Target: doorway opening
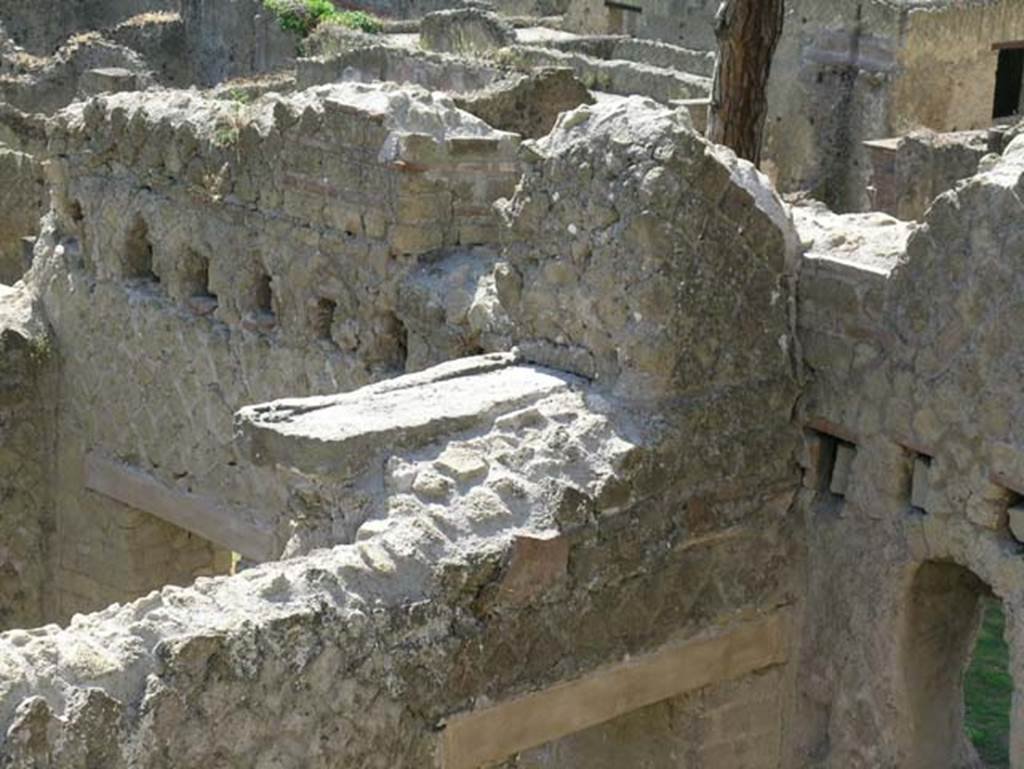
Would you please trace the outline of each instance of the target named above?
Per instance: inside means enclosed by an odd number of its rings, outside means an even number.
[[[972,653],[964,684],[965,723],[968,736],[986,769],[1009,769],[1009,734],[1013,682],[1009,669],[1009,650],[1005,638],[1005,613],[1001,601],[991,595],[981,598],[982,621]]]
[[[998,49],[998,58],[994,99],[993,116],[996,120],[1016,115],[1020,112],[1022,86],[1024,86],[1024,47],[1004,47]]]
[[[987,584],[967,569],[951,562],[927,562],[918,569],[911,586],[909,626],[903,653],[910,721],[909,769],[923,769],[940,766],[963,768],[1009,769],[1010,697],[1013,685],[1008,666],[1002,606]]]

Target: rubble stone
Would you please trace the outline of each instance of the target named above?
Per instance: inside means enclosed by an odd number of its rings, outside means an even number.
[[[425,15],[420,26],[420,42],[423,48],[433,51],[467,54],[480,53],[510,45],[516,38],[514,29],[493,12],[473,7],[439,11]]]

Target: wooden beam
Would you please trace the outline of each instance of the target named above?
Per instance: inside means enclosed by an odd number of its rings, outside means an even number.
[[[150,514],[180,528],[190,531],[222,547],[257,561],[271,560],[280,556],[280,549],[273,531],[269,526],[240,518],[237,512],[206,497],[177,490],[137,468],[89,452],[85,460],[85,484],[86,488],[133,508]]]
[[[605,0],[605,7],[609,8],[613,8],[621,10],[641,14],[643,9],[638,6],[632,5],[614,0]]]
[[[992,50],[996,51],[1008,49],[1019,49],[1024,48],[1024,40],[1019,40],[1015,41],[1010,41],[995,43],[992,44]]]
[[[576,679],[487,708],[454,716],[448,720],[442,734],[440,748],[442,769],[475,769],[488,762],[499,761],[524,750],[558,739],[666,699],[719,682],[734,679],[767,667],[784,663],[787,658],[787,624],[784,614],[777,614],[761,620],[748,623],[709,639],[696,640],[663,648],[651,654],[631,659]]]

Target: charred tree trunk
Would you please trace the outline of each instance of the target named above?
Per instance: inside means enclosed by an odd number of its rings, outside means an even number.
[[[719,43],[719,56],[715,70],[710,109],[708,135],[712,141],[729,146],[741,157],[759,165],[767,110],[766,90],[773,56],[782,31],[784,16],[784,0],[723,0],[716,17],[716,33]]]

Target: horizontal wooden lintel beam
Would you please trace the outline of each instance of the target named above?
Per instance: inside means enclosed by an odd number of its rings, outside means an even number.
[[[192,532],[222,547],[257,561],[271,560],[280,556],[280,548],[271,529],[241,518],[236,511],[204,496],[183,492],[167,485],[140,469],[90,452],[85,459],[85,487],[130,507],[143,511],[185,530]]]
[[[718,682],[730,680],[787,661],[787,623],[785,613],[778,613],[767,618],[747,623],[713,637],[666,647],[647,655],[628,660],[581,677],[483,709],[453,716],[447,721],[441,737],[440,762],[442,769],[473,769],[577,732],[647,706]]]

